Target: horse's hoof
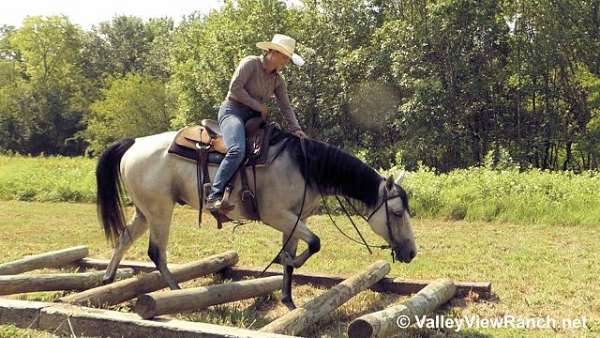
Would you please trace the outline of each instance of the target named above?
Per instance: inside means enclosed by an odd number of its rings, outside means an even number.
[[[284,304],[290,311],[296,309],[296,307],[292,299],[282,299],[282,304]]]
[[[172,284],[169,286],[171,290],[179,290],[182,288],[177,284],[179,283],[176,283]]]
[[[102,284],[105,285],[110,284],[114,282],[114,277],[108,277],[104,276],[102,280]]]

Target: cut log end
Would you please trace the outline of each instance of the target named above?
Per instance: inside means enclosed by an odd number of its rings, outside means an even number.
[[[396,305],[374,313],[368,314],[354,320],[348,327],[348,335],[350,338],[365,337],[389,337],[398,334],[400,329],[396,320],[401,316],[407,316],[413,324],[414,318],[432,313],[436,308],[450,300],[456,294],[456,287],[452,281],[445,279],[435,281],[420,291],[403,304]]]
[[[352,337],[355,338],[369,338],[373,336],[374,332],[373,327],[367,322],[361,319],[357,319],[352,322],[348,328],[348,332],[352,332]]]
[[[135,312],[144,319],[148,319],[153,318],[156,310],[156,302],[154,298],[145,294],[138,296],[135,306]]]

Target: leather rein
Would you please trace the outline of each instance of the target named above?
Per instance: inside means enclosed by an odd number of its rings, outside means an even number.
[[[335,197],[343,212],[350,221],[361,240],[361,242],[349,236],[337,225],[332,216],[329,208],[327,205],[325,197],[322,191],[320,191],[321,196],[328,215],[331,221],[340,233],[351,241],[363,246],[372,254],[371,248],[382,249],[391,249],[392,262],[395,262],[394,249],[392,245],[374,245],[368,244],[349,213],[338,196]],[[385,222],[389,237],[392,242],[395,242],[392,231],[389,210],[388,201],[401,196],[400,194],[388,196],[388,190],[385,185],[382,200],[376,207],[367,217],[363,216],[347,197],[343,197],[352,208],[355,213],[361,217],[367,224],[374,214],[383,206],[385,207]]]
[[[352,218],[352,217],[338,196],[335,197],[342,210],[360,237],[361,241],[358,241],[345,233],[335,222],[327,204],[325,197],[322,191],[319,191],[329,218],[337,230],[345,237],[351,241],[365,247],[369,252],[369,254],[373,254],[372,248],[384,250],[387,249],[391,249],[392,261],[395,262],[396,258],[394,255],[394,250],[392,246],[388,244],[384,245],[374,245],[368,244]],[[392,223],[390,220],[389,208],[388,203],[392,199],[400,197],[400,194],[388,196],[388,190],[386,186],[383,187],[383,198],[375,208],[367,217],[363,216],[347,197],[343,197],[350,206],[351,206],[353,211],[361,218],[368,223],[371,218],[381,207],[385,207],[385,225],[387,229],[390,240],[394,242],[394,238],[392,235]]]

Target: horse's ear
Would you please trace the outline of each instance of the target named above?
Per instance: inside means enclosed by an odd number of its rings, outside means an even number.
[[[400,176],[396,179],[395,183],[400,186],[402,183],[406,175],[406,172],[403,171]]]
[[[393,175],[390,175],[387,180],[386,183],[386,187],[389,191],[390,190],[393,188],[394,184],[394,180]]]

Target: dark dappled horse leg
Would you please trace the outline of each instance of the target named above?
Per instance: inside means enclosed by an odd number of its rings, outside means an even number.
[[[296,308],[292,295],[292,279],[294,269],[300,267],[314,254],[320,250],[320,239],[313,233],[309,230],[303,222],[299,222],[292,238],[284,248],[284,250],[281,255],[277,258],[276,263],[281,264],[284,268],[284,275],[282,289],[282,303],[290,309]],[[308,248],[298,256],[296,256],[298,243],[300,239],[304,241],[308,244]],[[283,243],[285,244],[289,234],[283,234]]]
[[[108,284],[114,281],[117,269],[121,260],[128,249],[130,248],[134,241],[147,231],[148,227],[147,220],[137,207],[130,223],[126,227],[125,231],[120,234],[117,245],[114,252],[103,279],[103,284]]]
[[[295,309],[296,307],[293,302],[292,295],[292,279],[294,267],[290,265],[283,265],[284,269],[282,293],[282,297],[281,302],[285,305],[290,309]],[[287,246],[284,248],[284,252],[288,253],[290,257],[295,257],[297,249],[298,241],[297,239],[291,239]],[[288,237],[289,236],[283,235],[283,242],[284,244]]]

